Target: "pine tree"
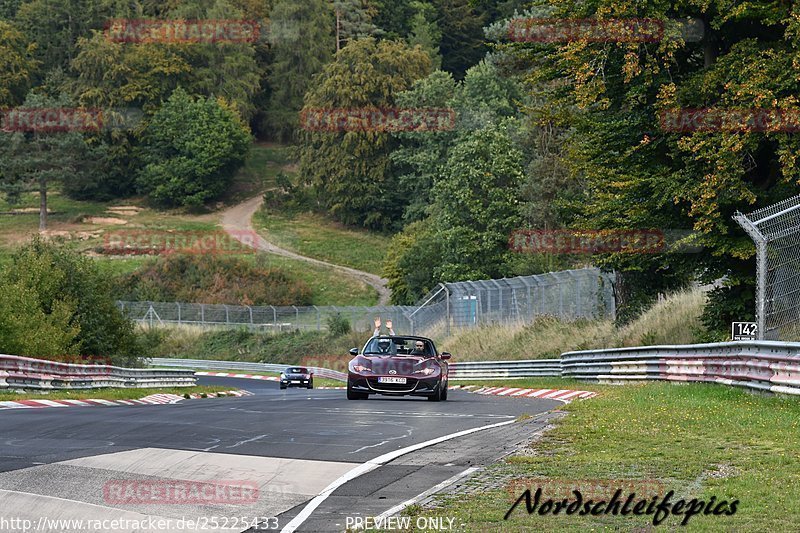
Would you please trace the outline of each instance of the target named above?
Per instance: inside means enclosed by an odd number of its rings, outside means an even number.
[[[273,50],[274,58],[268,80],[272,91],[267,115],[268,127],[275,139],[286,142],[294,135],[298,122],[298,112],[303,106],[303,99],[310,85],[313,76],[320,72],[332,58],[333,33],[330,25],[331,15],[331,6],[328,0],[305,0],[301,3],[294,0],[278,0],[271,14],[271,25],[274,30]]]
[[[440,29],[435,21],[436,11],[434,7],[428,2],[415,1],[411,5],[416,11],[411,20],[411,29],[408,38],[409,45],[420,45],[428,54],[432,62],[433,68],[438,70],[441,66],[442,61],[439,44],[441,40],[442,36]]]
[[[334,9],[336,36],[336,48],[337,52],[351,40],[377,35],[381,33],[378,27],[372,22],[378,12],[370,0],[333,0],[332,4]]]

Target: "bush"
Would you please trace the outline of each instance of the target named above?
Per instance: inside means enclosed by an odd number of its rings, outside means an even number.
[[[279,270],[261,268],[239,258],[202,255],[173,254],[159,258],[133,273],[122,276],[116,284],[118,299],[140,301],[173,301],[210,303],[236,305],[310,305],[312,301],[311,289],[303,282],[293,278]]]
[[[19,250],[13,255],[11,263],[0,275],[0,286],[4,288],[0,293],[0,352],[28,355],[56,360],[75,354],[108,360],[119,365],[135,365],[142,349],[136,338],[132,322],[122,315],[114,302],[110,283],[102,277],[92,260],[36,237],[32,242]]]
[[[158,203],[169,206],[181,206],[198,207],[208,201],[219,197],[227,188],[237,170],[243,165],[250,143],[249,131],[236,114],[212,99],[195,99],[179,88],[153,117],[143,136],[141,154],[145,165],[136,179],[140,189]]]
[[[327,318],[327,323],[329,334],[334,337],[340,337],[348,334],[352,331],[351,325],[348,319],[344,317],[343,318],[339,312],[334,315],[332,315]]]

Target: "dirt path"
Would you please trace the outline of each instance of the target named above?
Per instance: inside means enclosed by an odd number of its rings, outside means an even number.
[[[345,273],[375,288],[379,295],[378,305],[388,305],[390,297],[390,292],[386,285],[388,280],[370,273],[304,256],[279,247],[267,241],[259,235],[256,246],[258,250],[275,254],[281,256],[335,269]],[[252,224],[252,217],[259,209],[263,201],[263,196],[259,195],[222,212],[222,226],[226,231],[231,232],[255,231]],[[237,235],[233,234],[234,238],[238,239]]]

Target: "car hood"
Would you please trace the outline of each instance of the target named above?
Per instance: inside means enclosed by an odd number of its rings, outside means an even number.
[[[413,375],[415,371],[428,366],[439,368],[441,364],[434,358],[428,357],[404,355],[405,356],[384,356],[360,355],[353,359],[352,364],[364,366],[371,369],[373,375]]]

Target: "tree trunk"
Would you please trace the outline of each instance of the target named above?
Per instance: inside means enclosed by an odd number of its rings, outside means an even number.
[[[46,178],[42,177],[39,181],[40,203],[40,212],[39,231],[43,233],[46,229],[47,217],[47,187]]]
[[[336,13],[336,52],[338,53],[340,49],[340,13],[337,9]]]
[[[715,36],[711,27],[706,20],[703,20],[705,30],[703,47],[704,57],[704,68],[707,69],[711,68],[716,62],[717,57],[719,53]]]

